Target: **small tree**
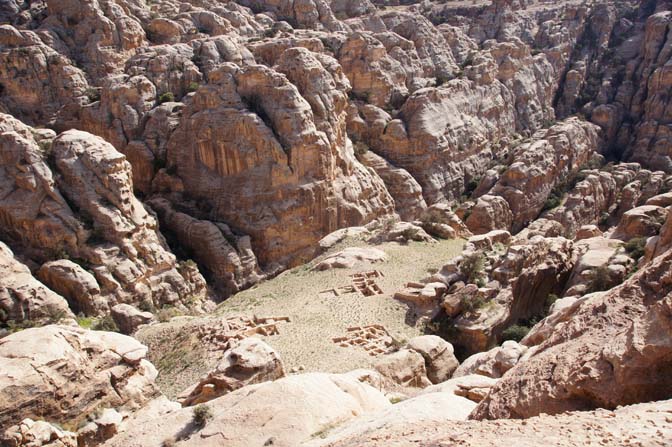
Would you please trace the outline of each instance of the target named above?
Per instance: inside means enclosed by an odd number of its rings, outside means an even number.
[[[467,282],[471,283],[475,283],[478,278],[480,277],[484,270],[485,264],[485,257],[481,252],[468,255],[466,255],[462,261],[459,266],[460,272]]]

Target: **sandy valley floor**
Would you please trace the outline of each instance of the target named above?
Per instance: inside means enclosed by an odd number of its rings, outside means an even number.
[[[265,341],[278,351],[288,372],[294,368],[310,371],[342,372],[362,367],[370,367],[374,359],[363,348],[342,348],[331,340],[345,334],[348,327],[381,324],[397,341],[402,342],[420,333],[421,329],[406,324],[407,306],[392,297],[407,281],[414,281],[437,269],[461,252],[464,240],[451,240],[431,244],[413,242],[407,245],[388,243],[375,246],[388,254],[388,261],[372,265],[365,263],[350,269],[338,269],[320,272],[310,270],[325,254],[309,264],[287,271],[277,277],[231,297],[218,307],[214,317],[178,317],[167,323],[152,325],[140,330],[136,336],[150,347],[150,359],[160,371],[159,383],[163,391],[172,397],[213,368],[221,357],[222,352],[209,350],[198,336],[198,326],[215,324],[219,319],[236,315],[267,317],[289,317],[291,322],[280,322],[278,335],[265,337]],[[384,276],[376,281],[383,291],[382,295],[366,297],[358,293],[349,293],[331,297],[320,296],[320,291],[350,285],[352,273],[373,269],[382,272]],[[328,252],[332,253],[348,246],[368,246],[365,241],[348,239]]]

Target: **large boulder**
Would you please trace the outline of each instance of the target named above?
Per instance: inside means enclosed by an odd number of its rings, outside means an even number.
[[[428,379],[434,384],[446,381],[452,376],[453,372],[458,367],[459,363],[453,352],[453,346],[438,336],[430,335],[426,335],[412,338],[407,345],[407,349],[417,352],[423,356]]]
[[[285,375],[283,365],[276,351],[258,338],[245,338],[235,345],[224,354],[224,358],[213,371],[209,372],[201,381],[183,392],[181,402],[183,406],[189,406],[206,402],[243,387],[252,384],[279,379]]]
[[[116,408],[129,411],[138,409],[158,393],[155,381],[158,371],[146,360],[147,348],[134,339],[117,333],[84,330],[76,327],[50,325],[44,327],[27,329],[8,336],[0,340],[0,426],[8,427],[25,418],[40,419],[76,427],[101,408]]]
[[[56,320],[69,317],[74,317],[68,306],[68,302],[62,297],[48,288],[33,277],[28,267],[17,260],[8,246],[0,241],[0,323],[6,324],[11,320],[17,324],[30,319],[34,322]]]
[[[424,357],[418,352],[407,349],[403,349],[393,353],[383,356],[375,363],[375,369],[382,375],[393,383],[402,387],[421,388],[432,385],[427,376]]]
[[[112,318],[121,332],[125,334],[133,334],[141,325],[150,323],[155,320],[152,312],[143,312],[131,305],[122,303],[114,306],[110,309]]]

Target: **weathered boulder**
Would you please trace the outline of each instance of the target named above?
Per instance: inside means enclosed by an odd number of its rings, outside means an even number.
[[[428,379],[426,370],[424,357],[416,351],[407,349],[403,349],[396,352],[381,357],[375,364],[375,369],[382,375],[397,385],[404,387],[423,388],[432,384]]]
[[[35,421],[27,417],[18,424],[8,428],[2,433],[0,433],[0,442],[3,446],[14,447],[78,447],[77,434],[64,430],[44,421]]]
[[[283,365],[276,351],[262,341],[256,338],[245,338],[239,342],[226,352],[223,359],[216,368],[212,371],[198,383],[183,392],[180,399],[183,406],[191,406],[209,401],[248,385],[279,379],[285,376]]]
[[[515,366],[527,350],[527,347],[511,340],[503,342],[502,346],[494,348],[486,352],[475,354],[467,358],[454,372],[453,377],[456,378],[477,374],[496,379],[500,378],[509,370]]]
[[[510,231],[513,221],[513,215],[506,200],[499,196],[483,195],[477,199],[475,206],[471,208],[470,213],[465,223],[470,231],[475,234],[483,234],[495,230],[505,230]]]
[[[668,210],[659,206],[645,205],[630,210],[624,213],[617,228],[613,232],[612,237],[626,241],[636,237],[644,237],[655,236],[661,228],[668,214]]]
[[[145,359],[147,348],[132,338],[116,333],[84,330],[76,327],[50,325],[44,327],[27,329],[10,335],[0,340],[0,357],[3,367],[0,373],[0,426],[7,427],[25,418],[39,419],[76,426],[100,408],[116,408],[128,411],[136,410],[156,395],[158,391],[154,382],[158,371]]]
[[[49,262],[42,265],[37,273],[39,279],[53,290],[66,297],[70,300],[69,305],[74,313],[83,313],[86,315],[95,315],[105,310],[105,303],[100,296],[100,286],[93,275],[79,265],[70,260],[63,259]]]
[[[61,319],[74,317],[68,306],[68,302],[62,297],[48,288],[33,277],[28,267],[15,258],[14,254],[4,243],[0,242],[0,323],[6,324],[10,321],[20,323],[27,320],[36,323],[41,321],[56,322]]]
[[[420,394],[439,392],[449,392],[466,398],[474,402],[478,403],[484,399],[487,395],[492,387],[496,384],[498,380],[481,374],[472,374],[453,378],[444,382],[430,386],[421,391]]]
[[[150,323],[155,320],[153,314],[150,312],[143,312],[131,305],[127,304],[119,304],[114,306],[110,309],[112,318],[121,332],[129,335],[135,332],[138,328],[141,325]]]
[[[420,353],[424,358],[427,377],[433,384],[441,383],[449,379],[459,364],[453,353],[453,349],[452,345],[441,338],[433,335],[426,335],[413,338],[408,343],[406,347],[408,349]]]

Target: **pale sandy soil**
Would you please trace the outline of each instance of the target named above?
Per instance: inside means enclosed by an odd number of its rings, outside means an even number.
[[[432,244],[414,242],[407,245],[388,243],[375,246],[386,252],[389,258],[385,263],[356,265],[353,269],[339,269],[321,272],[311,271],[311,267],[322,259],[324,255],[309,264],[287,271],[277,277],[231,297],[217,308],[215,316],[176,318],[167,323],[153,325],[140,330],[135,336],[150,347],[150,359],[160,371],[159,382],[163,392],[172,397],[197,380],[216,364],[222,352],[207,352],[195,333],[197,326],[212,324],[213,319],[237,315],[265,317],[289,317],[291,321],[279,323],[279,335],[264,337],[265,341],[278,351],[288,372],[293,368],[302,367],[306,371],[342,372],[371,366],[375,358],[359,348],[342,348],[331,340],[335,337],[345,335],[347,327],[382,324],[394,338],[401,342],[420,334],[422,330],[406,323],[407,305],[391,298],[406,282],[418,280],[434,269],[438,269],[450,259],[461,252],[464,240],[438,241]],[[385,293],[377,296],[365,297],[358,293],[351,293],[329,298],[319,298],[319,291],[351,284],[351,273],[377,269],[385,275],[376,281]],[[333,248],[329,253],[340,250],[347,246],[368,246],[362,240],[349,240]]]

